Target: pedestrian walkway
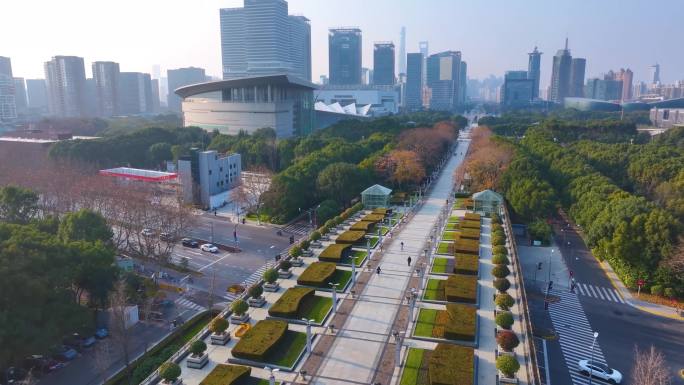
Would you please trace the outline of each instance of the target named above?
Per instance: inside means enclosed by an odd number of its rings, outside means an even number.
[[[198,311],[199,312],[206,310],[206,308],[191,301],[185,298],[179,297],[181,298],[177,298],[174,302],[178,305],[182,307]]]
[[[549,304],[549,312],[554,328],[558,334],[562,353],[565,364],[568,369],[573,385],[582,385],[589,384],[589,378],[578,371],[578,361],[592,358],[592,344],[594,331],[588,321],[577,295],[564,290],[552,290],[550,294],[560,297],[560,302]],[[593,360],[605,364],[606,362],[600,346],[600,334],[593,349]],[[606,383],[599,379],[594,378],[592,383]]]
[[[330,385],[354,383],[365,384],[371,383],[373,379],[384,349],[391,333],[395,318],[405,295],[414,266],[409,267],[406,262],[409,255],[417,256],[423,250],[425,241],[438,220],[439,213],[443,208],[453,188],[453,174],[460,161],[455,157],[451,157],[437,180],[431,193],[426,197],[425,202],[413,218],[408,221],[401,230],[395,233],[385,250],[381,260],[374,262],[373,266],[381,268],[381,274],[373,274],[350,313],[344,325],[340,325],[340,334],[347,330],[359,330],[387,337],[380,340],[374,339],[337,338],[328,352],[320,368],[311,381],[312,384]],[[382,301],[369,300],[372,298],[383,298]],[[463,147],[468,148],[466,144],[459,144],[459,148]],[[400,243],[404,243],[403,252]]]
[[[625,304],[626,303],[618,291],[612,288],[607,288],[594,285],[581,283],[577,283],[575,289],[577,294],[588,297],[614,302],[621,303]]]

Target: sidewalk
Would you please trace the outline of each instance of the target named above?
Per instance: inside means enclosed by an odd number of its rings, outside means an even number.
[[[652,314],[677,320],[684,321],[684,310],[678,314],[677,309],[667,306],[647,302],[634,297],[631,292],[628,290],[607,261],[598,262],[611,282],[615,289],[619,291],[625,301],[630,305],[638,309]]]

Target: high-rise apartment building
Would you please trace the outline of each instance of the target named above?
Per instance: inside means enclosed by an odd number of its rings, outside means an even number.
[[[461,51],[446,51],[429,56],[427,62],[427,85],[430,89],[431,94],[430,101],[430,108],[437,110],[451,111],[459,109],[465,101],[466,82],[465,78],[467,74],[466,64],[461,61]]]
[[[48,102],[46,81],[43,79],[26,79],[28,102],[28,106],[30,111],[39,115],[46,114],[48,111]]]
[[[628,67],[627,69],[621,68],[619,72],[616,75],[616,79],[622,81],[622,85],[621,100],[623,102],[632,100],[633,96],[632,97],[633,85],[633,73]]]
[[[24,78],[18,77],[14,77],[15,97],[15,102],[17,115],[19,116],[27,114],[28,110],[28,106],[26,88],[25,82]]]
[[[398,63],[398,70],[400,75],[406,75],[407,71],[407,67],[406,44],[406,28],[402,26],[400,34],[399,58]]]
[[[587,98],[600,100],[613,101],[620,101],[622,94],[623,84],[621,80],[616,80],[612,71],[608,75],[604,76],[604,79],[596,78],[588,79],[585,88],[585,95]]]
[[[97,61],[92,63],[92,72],[95,85],[96,109],[96,115],[103,117],[108,117],[115,116],[120,114],[119,101],[119,86],[120,68],[118,63],[107,61]]]
[[[119,76],[120,80],[119,85],[119,91],[120,99],[119,104],[122,115],[134,115],[149,114],[154,112],[154,104],[151,78],[150,74],[134,72],[121,72]]]
[[[650,75],[649,80],[652,84],[656,84],[660,83],[660,65],[657,63],[649,67],[649,69]]]
[[[549,100],[559,103],[562,103],[565,97],[571,96],[572,59],[572,57],[568,48],[568,40],[566,37],[565,48],[557,51],[556,55],[553,58],[553,62],[551,82],[549,92]]]
[[[160,110],[160,82],[158,78],[155,78],[151,80],[152,103],[152,113],[158,113]]]
[[[391,42],[378,42],[374,44],[374,66],[373,70],[374,72],[373,85],[394,85],[395,81],[395,45]]]
[[[527,78],[534,81],[533,90],[533,99],[539,98],[540,76],[540,68],[541,58],[542,52],[538,51],[538,49],[535,45],[533,52],[528,53],[529,57],[528,64]]]
[[[311,81],[311,32],[309,20],[302,16],[288,16],[288,3],[284,0],[244,0],[244,7],[220,9],[220,14],[223,78],[228,79],[252,76],[283,74],[291,75]]]
[[[501,104],[506,107],[512,108],[528,106],[535,98],[534,94],[535,84],[538,84],[535,79],[529,78],[529,71],[507,71],[505,75],[504,82],[501,92]]]
[[[328,41],[329,39],[329,83],[332,85],[358,85],[362,83],[361,79],[362,57],[362,31],[358,28],[335,28],[329,30]]]
[[[45,63],[44,67],[47,83],[49,111],[51,115],[59,117],[80,117],[87,116],[86,89],[86,82],[84,62],[83,58],[74,56],[55,56],[49,61]]]
[[[9,57],[4,57],[0,56],[0,121],[10,121],[16,119],[17,115],[15,97],[15,90],[14,79],[12,73],[11,61]]]
[[[191,84],[202,83],[206,81],[206,77],[205,70],[201,68],[192,67],[173,69],[167,71],[168,85],[168,109],[171,111],[181,113],[181,98],[173,92],[178,88]]]
[[[409,53],[407,56],[407,68],[405,94],[405,100],[404,104],[407,110],[412,111],[419,110],[423,107],[422,97],[423,89],[423,84],[422,80],[423,76],[423,57],[422,53]]]
[[[586,59],[582,58],[573,58],[571,66],[570,87],[570,96],[575,97],[584,97],[584,84],[586,64]]]
[[[427,60],[429,53],[429,45],[428,41],[420,41],[419,44],[419,51],[421,54],[423,59],[422,68],[422,92],[423,106],[428,108],[430,97],[429,92],[429,88],[427,85]]]

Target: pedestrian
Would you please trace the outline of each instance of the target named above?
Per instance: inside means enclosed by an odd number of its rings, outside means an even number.
[[[401,251],[403,251],[404,247],[404,245],[403,240],[401,243],[400,241]]]
[[[408,256],[407,261],[409,268],[411,265],[412,260],[411,256]]]
[[[379,275],[381,273],[381,269],[379,265],[376,269],[376,273]]]

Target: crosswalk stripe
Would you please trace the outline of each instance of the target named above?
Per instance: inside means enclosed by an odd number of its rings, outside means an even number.
[[[617,299],[615,294],[613,290],[608,288],[606,291],[610,296],[611,299],[615,302],[620,302]]]
[[[612,300],[609,295],[607,290],[605,288],[601,287],[600,290],[605,294],[606,298],[606,299],[611,300]]]

